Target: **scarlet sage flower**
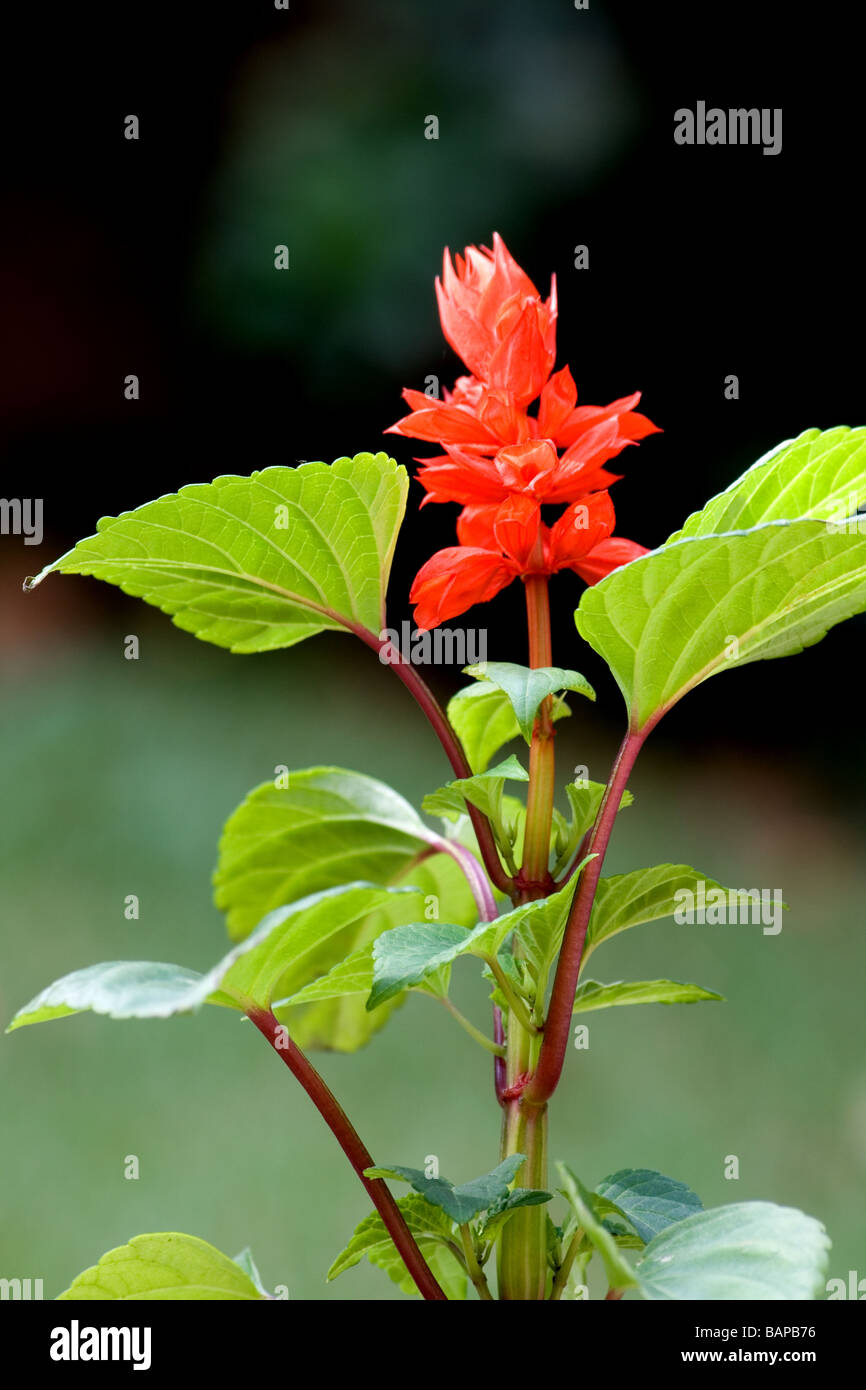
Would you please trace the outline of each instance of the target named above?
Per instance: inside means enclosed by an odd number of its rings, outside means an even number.
[[[410,593],[417,628],[427,631],[460,614],[476,603],[488,601],[516,579],[534,575],[548,576],[568,568],[592,585],[617,567],[649,552],[637,543],[611,536],[615,523],[614,507],[607,492],[596,492],[570,505],[551,528],[541,521],[540,507],[528,496],[518,494],[500,503],[466,507],[457,522],[459,545],[443,549],[432,556],[418,572]]]
[[[454,502],[464,507],[457,527],[460,544],[438,552],[420,570],[411,593],[418,628],[427,629],[496,594],[516,578],[551,574],[568,567],[592,584],[645,550],[632,542],[613,537],[615,515],[607,489],[620,478],[605,466],[628,446],[655,432],[657,427],[636,409],[641,393],[619,398],[606,406],[578,405],[577,387],[567,365],[554,374],[557,303],[555,278],[546,302],[495,233],[492,250],[472,246],[452,261],[447,249],[436,291],[444,336],[469,369],[440,400],[407,388],[403,393],[411,412],[386,431],[439,444],[446,452],[421,462],[418,478],[427,493],[424,502]],[[541,505],[562,504],[568,508],[551,528],[541,522]]]

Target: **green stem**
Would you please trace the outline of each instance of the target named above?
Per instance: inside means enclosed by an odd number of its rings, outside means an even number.
[[[505,1058],[505,1047],[497,1044],[489,1038],[468,1019],[461,1012],[447,997],[441,997],[439,1001],[467,1033],[471,1037],[484,1048],[496,1057]]]
[[[529,1013],[524,1003],[514,991],[498,960],[492,956],[483,957],[490,968],[500,990],[507,1002],[511,1012],[516,1018],[522,1029],[531,1035],[538,1035],[540,1031],[533,1023]]]
[[[528,1156],[517,1178],[521,1186],[544,1189],[547,1182],[547,1106],[527,1105],[521,1090],[536,1065],[543,1037],[522,1006],[518,1008],[504,989],[510,1007],[507,1028],[507,1046],[501,1157],[520,1152]],[[530,751],[530,773],[522,866],[516,880],[519,901],[526,902],[546,897],[554,886],[548,869],[555,779],[555,762],[551,713],[552,701],[550,696],[542,703],[535,721]],[[545,1207],[537,1206],[518,1209],[502,1230],[498,1251],[499,1298],[508,1301],[537,1301],[545,1299],[548,1271]],[[530,666],[535,668],[552,664],[548,582],[543,575],[529,575],[525,580]],[[515,944],[515,956],[521,955],[520,944]]]
[[[551,1301],[560,1300],[567,1284],[568,1279],[584,1235],[582,1228],[578,1228],[571,1239],[559,1268],[554,1279],[550,1297]]]
[[[469,1276],[481,1299],[485,1301],[494,1301],[485,1276],[476,1256],[470,1227],[468,1223],[460,1224],[460,1232],[464,1259]]]

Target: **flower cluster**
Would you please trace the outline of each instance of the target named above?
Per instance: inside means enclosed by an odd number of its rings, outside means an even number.
[[[446,453],[421,462],[418,477],[426,492],[425,502],[454,502],[463,506],[457,525],[458,545],[437,552],[419,571],[411,591],[417,628],[429,629],[492,597],[515,579],[572,569],[590,585],[646,550],[632,541],[614,537],[615,515],[608,489],[619,477],[604,466],[625,448],[658,430],[647,417],[635,410],[640,392],[604,406],[577,405],[577,389],[568,366],[554,373],[557,308],[555,279],[546,302],[495,233],[492,251],[471,246],[453,264],[447,251],[436,291],[444,336],[469,369],[439,401],[411,388],[402,392],[411,412],[387,431],[441,445]],[[542,520],[541,506],[563,504],[565,510],[551,527]]]

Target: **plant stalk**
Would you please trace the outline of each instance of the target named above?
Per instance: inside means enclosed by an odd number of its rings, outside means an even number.
[[[649,730],[648,726],[638,732],[629,730],[617,755],[586,851],[597,855],[584,868],[573,900],[558,961],[545,1024],[544,1037],[535,1071],[526,1089],[525,1098],[529,1104],[544,1104],[550,1099],[559,1081],[570,1036],[572,1012],[590,914],[613,826],[630,773]]]
[[[372,1158],[340,1105],[321,1076],[288,1036],[286,1029],[268,1009],[250,1008],[247,1015],[300,1083],[333,1133],[367,1192],[422,1296],[429,1301],[446,1301],[446,1296],[426,1262],[400,1211],[396,1201],[383,1180],[365,1178],[363,1170],[375,1166]]]

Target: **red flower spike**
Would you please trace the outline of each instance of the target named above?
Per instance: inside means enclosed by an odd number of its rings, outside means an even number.
[[[605,464],[658,428],[636,409],[641,393],[619,398],[606,406],[578,405],[578,390],[568,366],[553,374],[557,309],[555,278],[546,303],[496,233],[492,250],[472,246],[452,260],[446,249],[436,291],[444,336],[470,369],[440,400],[409,389],[402,393],[411,411],[386,431],[438,443],[446,452],[420,462],[418,477],[425,490],[424,502],[457,502],[463,509],[457,524],[459,544],[436,553],[419,571],[411,592],[417,626],[428,629],[492,597],[517,577],[548,575],[569,567],[590,584],[647,551],[636,543],[612,537],[615,513],[607,489],[619,479]],[[563,504],[567,509],[551,528],[541,521],[541,506]],[[530,416],[528,406],[538,398],[538,412]]]

